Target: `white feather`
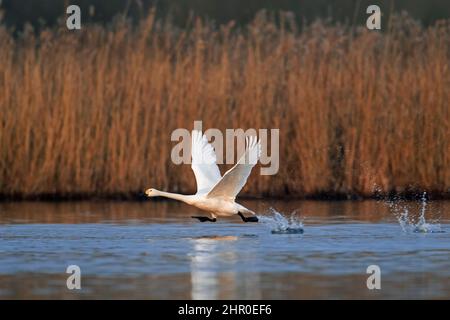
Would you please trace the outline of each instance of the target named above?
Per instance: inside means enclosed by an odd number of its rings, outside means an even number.
[[[250,214],[255,215],[254,212],[235,202],[235,198],[245,184],[252,169],[259,159],[261,151],[261,146],[255,137],[246,138],[246,150],[236,165],[221,177],[219,169],[216,163],[216,155],[212,146],[207,139],[200,131],[194,130],[192,133],[192,167],[197,183],[197,193],[194,195],[185,195],[161,191],[154,189],[150,189],[146,190],[146,194],[150,197],[155,197],[160,196],[185,202],[198,208],[210,212],[214,222],[217,216],[229,216],[238,214],[246,222],[258,222],[257,217],[245,217],[241,214]]]
[[[225,173],[221,180],[214,186],[207,196],[209,198],[220,197],[234,200],[237,195],[246,183],[252,169],[259,159],[261,152],[261,145],[259,141],[257,141],[256,137],[247,137],[246,142],[247,147],[245,152],[236,165]]]
[[[216,155],[211,144],[208,143],[207,137],[197,130],[192,130],[192,160],[191,167],[195,175],[197,186],[197,194],[201,193],[205,193],[212,189],[213,186],[222,178],[218,167],[216,163]]]

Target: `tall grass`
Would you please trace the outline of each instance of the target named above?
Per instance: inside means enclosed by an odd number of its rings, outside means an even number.
[[[261,12],[248,27],[238,28],[230,24],[217,27],[202,19],[193,19],[190,27],[183,30],[174,27],[169,20],[155,21],[153,12],[136,27],[119,20],[113,26],[87,25],[80,31],[69,31],[62,27],[35,34],[29,30],[16,39],[4,27],[0,28],[0,193],[5,197],[47,195],[65,196],[84,195],[106,196],[117,195],[130,196],[150,186],[186,193],[195,191],[195,183],[188,165],[176,166],[170,161],[170,133],[177,128],[192,128],[194,120],[203,120],[204,128],[280,128],[280,172],[274,176],[261,176],[254,172],[243,193],[247,195],[298,196],[353,194],[369,196],[377,192],[413,192],[420,189],[448,196],[450,185],[450,68],[450,21],[441,21],[426,29],[406,17],[396,16],[385,33],[319,22],[299,28],[290,14],[282,14],[278,22]]]

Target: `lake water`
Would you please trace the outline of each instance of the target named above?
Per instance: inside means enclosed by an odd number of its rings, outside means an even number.
[[[8,202],[0,203],[0,299],[40,299],[44,298],[75,299],[270,299],[412,298],[450,299],[450,201],[436,201],[427,204],[425,215],[428,225],[423,229],[405,228],[405,219],[395,217],[408,208],[408,219],[415,223],[420,223],[421,203],[406,203],[389,207],[386,203],[373,201],[307,201],[249,200],[240,202],[264,217],[260,223],[243,223],[239,217],[220,219],[215,223],[201,223],[189,217],[202,212],[181,203],[164,201],[128,202]],[[280,221],[275,221],[271,206],[288,218],[295,209],[303,222],[303,233],[288,234],[272,233],[279,229]],[[78,265],[81,270],[81,290],[69,290],[66,285],[67,276],[66,269],[69,265]],[[367,285],[367,268],[370,264],[379,266],[381,273],[381,290],[368,290]]]

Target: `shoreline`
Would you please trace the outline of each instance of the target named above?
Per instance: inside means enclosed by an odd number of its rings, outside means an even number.
[[[237,198],[244,200],[268,200],[266,199],[292,201],[298,200],[313,201],[353,201],[376,200],[421,200],[423,196],[423,191],[417,192],[387,193],[372,195],[351,194],[337,193],[331,193],[311,194],[302,196],[296,195],[244,195]],[[4,195],[0,194],[0,203],[11,202],[65,202],[88,201],[97,202],[95,201],[128,202],[142,202],[149,201],[147,196],[143,193],[123,193],[98,195],[92,194],[68,194],[64,195],[58,194],[46,194],[24,195],[17,194],[13,195]],[[428,200],[441,200],[446,201],[450,200],[450,193],[434,192],[430,192],[426,191],[426,196]],[[160,198],[150,200],[161,202],[171,200]]]

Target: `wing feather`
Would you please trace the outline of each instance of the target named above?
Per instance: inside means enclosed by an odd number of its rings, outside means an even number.
[[[244,186],[250,174],[252,169],[256,164],[259,159],[261,152],[261,145],[256,137],[247,137],[246,141],[247,147],[245,152],[236,165],[226,172],[220,180],[207,195],[209,198],[216,197],[222,197],[232,199],[234,199]]]
[[[216,163],[216,155],[211,144],[209,144],[206,135],[203,135],[201,131],[193,130],[192,133],[192,160],[191,167],[195,176],[197,184],[197,194],[201,193],[205,193],[211,190],[214,185],[221,179],[220,171]]]

